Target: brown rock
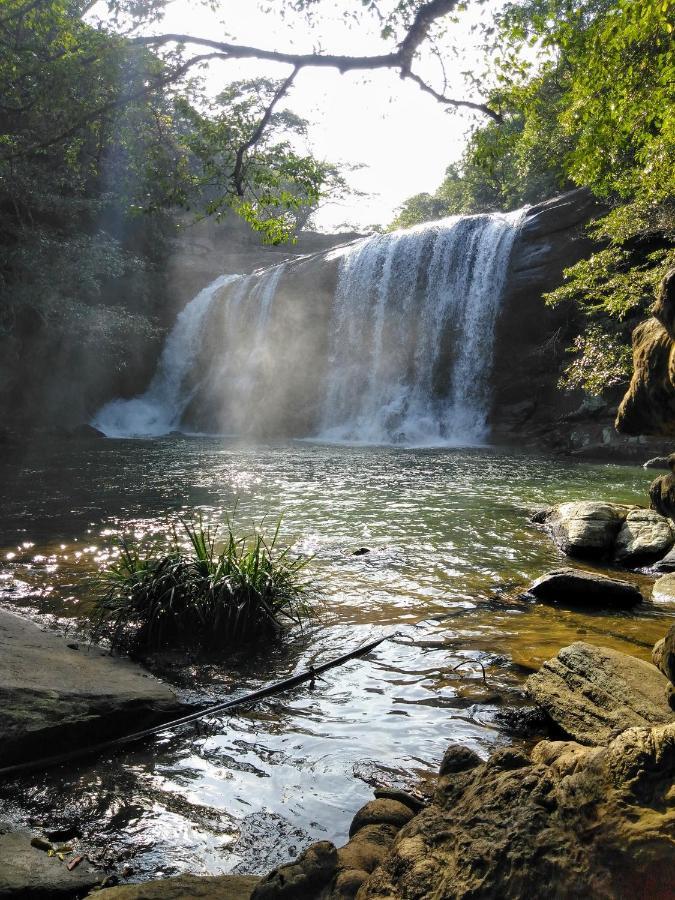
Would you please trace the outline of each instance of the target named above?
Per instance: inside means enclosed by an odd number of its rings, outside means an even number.
[[[672,722],[675,718],[665,699],[666,678],[653,665],[617,651],[577,642],[560,650],[557,656],[545,662],[538,673],[529,676],[526,687],[528,694],[564,732],[582,744],[594,745],[607,743],[614,735],[632,726],[655,725]]]
[[[441,797],[400,831],[390,854],[361,887],[358,900],[426,900],[430,898],[492,898],[496,900],[521,900],[526,897],[570,898],[584,897],[632,900],[637,897],[664,900],[671,897],[675,874],[675,796],[672,785],[675,762],[675,725],[629,729],[604,748],[587,748],[571,742],[544,742],[536,746],[530,762],[513,769],[487,763],[457,776],[458,789],[451,797]]]
[[[652,659],[654,664],[668,679],[671,683],[675,683],[675,625],[670,627],[665,637],[655,644],[652,655]]]
[[[481,763],[481,759],[476,752],[465,746],[460,744],[451,744],[446,750],[441,763],[439,771],[440,776],[444,776],[469,770],[474,768]]]
[[[392,799],[376,799],[364,805],[356,814],[351,824],[349,832],[350,838],[366,825],[379,824],[385,824],[394,825],[398,829],[408,822],[414,814],[410,807]]]
[[[633,376],[627,392],[621,403],[617,414],[616,427],[618,431],[627,434],[675,435],[675,331],[673,327],[675,320],[675,270],[670,270],[661,284],[656,302],[652,308],[653,317],[640,324],[633,332]]]
[[[314,900],[324,887],[331,883],[337,873],[338,853],[332,842],[322,841],[313,844],[298,857],[296,861],[276,868],[261,880],[256,886],[251,895],[251,900],[273,900]]]

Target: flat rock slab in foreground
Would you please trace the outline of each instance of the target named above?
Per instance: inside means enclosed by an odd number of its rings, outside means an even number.
[[[256,876],[195,876],[186,875],[153,881],[143,884],[136,884],[107,888],[92,895],[97,900],[188,900],[249,900],[251,893],[260,879]]]
[[[531,697],[565,733],[580,743],[588,745],[606,744],[613,736],[632,726],[652,726],[675,722],[675,715],[666,701],[667,678],[653,665],[612,649],[577,642],[560,650],[557,656],[543,664],[539,672],[530,676],[527,682],[527,692]]]
[[[165,721],[182,708],[173,692],[132,662],[105,656],[100,649],[82,644],[79,650],[71,649],[60,635],[40,630],[34,623],[0,610],[0,766],[26,761],[75,749]]]
[[[31,835],[27,833],[11,833],[0,834],[0,898],[29,898],[33,900],[80,897],[99,884],[104,875],[90,866],[85,860],[70,873],[59,857],[49,857],[46,852],[31,846]]]

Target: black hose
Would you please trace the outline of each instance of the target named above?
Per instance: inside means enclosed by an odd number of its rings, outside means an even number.
[[[31,771],[42,770],[77,759],[137,742],[155,734],[167,731],[217,713],[233,709],[291,689],[307,681],[314,681],[317,676],[326,671],[363,655],[388,639],[391,635],[385,636],[317,666],[312,666],[307,670],[241,697],[215,704],[177,719],[137,732],[107,741],[53,756],[0,768],[0,778],[9,777]]]

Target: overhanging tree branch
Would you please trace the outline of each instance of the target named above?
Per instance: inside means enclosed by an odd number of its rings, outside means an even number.
[[[419,8],[405,36],[396,49],[390,53],[368,56],[353,56],[317,53],[299,54],[265,49],[181,33],[169,33],[152,36],[139,36],[130,39],[132,43],[155,47],[171,44],[205,47],[217,52],[223,60],[254,59],[290,65],[294,68],[293,78],[302,68],[335,68],[341,73],[382,69],[388,68],[399,71],[403,79],[410,78],[423,90],[445,105],[475,110],[500,122],[503,118],[485,104],[447,97],[430,86],[418,75],[412,73],[411,68],[415,55],[428,36],[431,28],[436,21],[453,11],[457,6],[460,0],[431,0]]]

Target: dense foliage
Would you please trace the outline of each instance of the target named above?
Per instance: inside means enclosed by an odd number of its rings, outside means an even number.
[[[261,118],[279,84],[265,79],[233,83],[215,99],[205,98],[198,77],[199,63],[187,67],[176,55],[162,58],[124,34],[139,20],[146,22],[161,11],[165,3],[111,2],[97,5],[107,13],[105,25],[91,21],[91,3],[68,0],[2,0],[0,16],[0,405],[25,410],[32,403],[28,383],[41,364],[75,366],[91,357],[108,360],[109,369],[122,368],[133,341],[138,347],[159,335],[167,260],[176,228],[176,211],[188,208],[194,216],[239,213],[266,242],[287,241],[306,220],[325,189],[343,190],[344,182],[335,167],[297,150],[304,143],[305,123],[286,110],[274,110],[259,133]],[[26,356],[36,354],[36,340],[43,357],[26,378],[17,375]],[[78,350],[69,364],[63,353]]]
[[[230,649],[240,643],[273,637],[281,634],[283,621],[299,624],[312,613],[306,597],[308,586],[303,573],[308,560],[277,547],[279,524],[269,539],[258,530],[252,535],[237,536],[232,522],[228,519],[224,543],[217,545],[217,534],[199,522],[182,521],[180,533],[174,529],[166,545],[143,545],[133,541],[123,541],[119,558],[104,574],[102,592],[97,600],[94,616],[95,638],[108,637],[114,650],[136,652],[180,646],[193,646],[215,650]],[[188,549],[182,545],[180,537],[187,538]]]
[[[626,378],[631,366],[626,348],[632,328],[653,299],[655,286],[675,260],[675,44],[673,34],[675,3],[671,0],[528,0],[508,4],[500,14],[493,48],[497,54],[492,104],[502,112],[502,123],[490,123],[474,132],[459,167],[451,167],[436,194],[413,197],[404,204],[394,225],[401,226],[444,215],[513,208],[545,199],[561,188],[586,184],[611,210],[591,227],[600,250],[568,271],[563,285],[547,297],[552,304],[569,301],[579,306],[589,331],[574,342],[575,357],[563,377],[563,383],[595,393]]]

